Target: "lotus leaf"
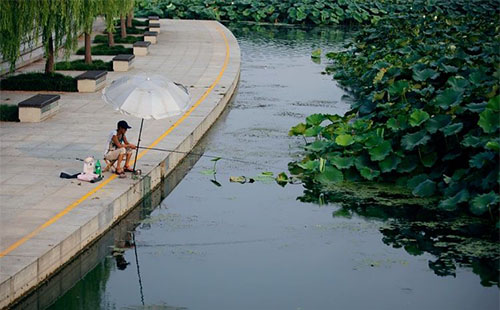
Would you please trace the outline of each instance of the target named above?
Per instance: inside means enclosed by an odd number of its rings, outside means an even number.
[[[428,68],[420,71],[416,70],[413,70],[413,79],[417,81],[425,81],[429,79],[436,79],[439,75],[440,74],[436,71]]]
[[[421,197],[429,197],[434,195],[436,190],[436,183],[431,180],[427,179],[415,187],[412,193],[416,196]]]
[[[480,169],[481,168],[486,164],[489,162],[493,162],[492,161],[495,156],[493,152],[484,152],[474,155],[469,161],[469,165],[472,167]]]
[[[429,168],[433,166],[436,162],[438,158],[438,156],[436,152],[431,152],[433,153],[426,154],[421,157],[421,161],[424,166]]]
[[[463,127],[463,123],[452,123],[454,124],[450,124],[440,129],[440,131],[442,131],[444,135],[444,136],[448,136],[456,134],[461,131]]]
[[[392,147],[390,141],[384,141],[377,146],[369,150],[370,157],[372,161],[380,161],[384,159],[389,155],[392,150]]]
[[[410,120],[409,121],[410,125],[414,127],[420,125],[429,119],[429,114],[423,110],[417,109],[415,110],[414,110],[410,116]]]
[[[312,114],[306,118],[306,124],[314,126],[319,126],[326,118],[327,117],[323,114]]]
[[[345,147],[353,144],[354,142],[354,140],[352,136],[351,135],[343,134],[336,137],[335,141],[338,145],[343,146]]]
[[[380,171],[367,167],[363,167],[363,168],[359,170],[361,175],[366,179],[371,181],[372,180],[376,178],[380,175]]]
[[[481,215],[487,211],[492,206],[496,206],[499,202],[499,195],[492,191],[486,194],[479,195],[473,198],[470,205],[470,210],[473,214],[477,215]]]
[[[494,111],[491,109],[487,108],[487,109],[480,113],[480,118],[478,122],[478,125],[482,128],[485,133],[493,133],[497,131],[500,126],[500,117],[499,113]]]
[[[425,127],[429,133],[433,134],[439,130],[440,129],[448,125],[451,121],[451,117],[448,115],[436,115],[436,116],[430,119],[426,122]]]
[[[453,196],[449,198],[443,200],[439,203],[438,207],[443,210],[448,211],[455,211],[460,203],[468,201],[469,197],[469,193],[467,189],[463,189]]]
[[[318,152],[325,151],[327,147],[328,147],[330,143],[326,141],[322,140],[318,140],[306,146],[306,150],[307,149],[314,152]]]
[[[401,144],[405,149],[410,151],[414,149],[416,145],[417,146],[422,145],[426,143],[430,140],[430,137],[427,135],[425,130],[422,130],[415,133],[404,135],[401,141]]]
[[[310,127],[305,130],[304,135],[306,137],[314,137],[319,135],[323,129],[323,127],[319,126],[312,126],[314,127]]]
[[[307,129],[306,124],[302,123],[299,123],[299,124],[291,128],[288,134],[289,136],[302,135],[305,133],[306,129]]]
[[[324,171],[316,175],[316,176],[315,180],[323,184],[329,184],[333,183],[342,182],[344,179],[343,175],[341,171],[332,166],[327,165]]]
[[[395,170],[401,161],[401,158],[395,155],[396,154],[392,154],[388,156],[383,160],[379,162],[379,165],[381,172],[386,173]]]
[[[399,95],[397,96],[402,95],[408,90],[409,86],[409,82],[406,80],[399,80],[390,85],[388,89],[390,96]]]
[[[333,156],[329,158],[330,162],[334,165],[339,169],[346,169],[352,167],[354,164],[354,158],[352,157],[343,157],[336,155],[338,156]]]
[[[462,97],[463,95],[463,91],[452,88],[448,88],[438,95],[436,97],[431,103],[443,109],[447,109],[450,107],[455,106],[461,103]]]

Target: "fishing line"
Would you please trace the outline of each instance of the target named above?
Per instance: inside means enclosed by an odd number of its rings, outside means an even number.
[[[257,165],[258,166],[276,169],[283,169],[283,167],[276,167],[271,165],[254,162],[248,161],[243,160],[235,158],[225,157],[213,155],[202,154],[202,153],[187,152],[172,150],[159,148],[155,148],[141,147],[140,145],[139,149],[145,149],[150,150],[167,152],[184,154],[197,156],[210,158],[214,159],[218,159],[236,162],[247,164]]]

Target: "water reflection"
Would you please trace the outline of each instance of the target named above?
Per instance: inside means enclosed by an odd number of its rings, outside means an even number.
[[[456,276],[457,266],[471,268],[474,273],[478,275],[483,286],[499,286],[500,268],[500,248],[498,244],[498,232],[489,220],[442,212],[424,207],[415,200],[402,189],[398,190],[392,187],[386,188],[379,186],[358,184],[355,191],[339,187],[326,193],[309,184],[305,186],[304,194],[297,198],[301,201],[319,204],[330,203],[340,204],[341,208],[333,212],[331,216],[349,218],[355,214],[364,218],[381,220],[387,223],[379,229],[383,236],[382,241],[387,245],[396,248],[402,248],[411,255],[419,256],[425,253],[430,253],[435,257],[428,261],[428,266],[437,276]]]

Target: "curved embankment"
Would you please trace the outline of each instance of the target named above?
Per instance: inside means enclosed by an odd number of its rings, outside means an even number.
[[[106,172],[104,181],[94,184],[56,178],[60,171],[66,169],[81,170],[81,162],[75,161],[74,157],[83,157],[91,155],[101,159],[107,135],[119,119],[126,119],[134,128],[128,132],[129,140],[137,139],[139,120],[121,115],[103,103],[99,93],[91,94],[62,93],[60,113],[41,123],[0,123],[2,134],[0,138],[0,190],[0,308],[6,307],[40,284],[93,242],[129,211],[170,173],[186,154],[180,153],[168,153],[143,150],[139,153],[138,168],[144,172],[139,180],[121,179]],[[124,75],[148,72],[164,75],[187,86],[191,96],[191,107],[182,115],[169,120],[145,121],[141,145],[184,152],[190,151],[221,114],[234,92],[239,79],[240,67],[240,51],[237,41],[230,31],[219,23],[211,21],[197,21],[161,20],[161,32],[156,45],[151,46],[150,55],[136,58],[133,70],[126,72],[109,72],[108,82]],[[32,95],[25,92],[3,92],[2,96],[17,100]]]

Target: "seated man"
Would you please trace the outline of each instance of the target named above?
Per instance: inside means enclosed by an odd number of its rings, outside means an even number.
[[[108,162],[117,162],[116,167],[116,174],[120,175],[124,175],[124,172],[134,172],[129,166],[129,162],[132,155],[132,150],[137,148],[135,145],[129,143],[125,135],[127,129],[131,128],[126,121],[122,120],[117,123],[117,130],[112,131],[109,135],[108,140],[108,146],[105,152],[104,159]],[[123,168],[120,167],[122,161],[125,156],[125,164]],[[105,170],[109,169],[112,164],[108,164]]]

